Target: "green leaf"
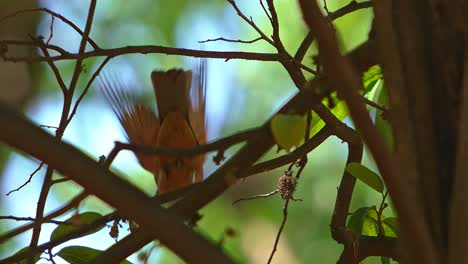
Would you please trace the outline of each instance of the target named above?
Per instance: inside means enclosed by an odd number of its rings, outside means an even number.
[[[382,223],[384,234],[385,236],[390,237],[397,237],[398,235],[398,221],[396,217],[391,217],[383,219]]]
[[[374,206],[368,209],[366,216],[362,225],[362,235],[371,236],[377,236],[379,232],[378,229],[377,214],[376,207]]]
[[[344,101],[339,101],[331,111],[334,116],[341,121],[346,117],[349,115],[349,111]],[[313,136],[325,126],[324,122],[317,114],[313,113],[312,117],[312,121],[310,134],[311,138]]]
[[[364,94],[366,94],[372,90],[372,89],[375,85],[377,81],[383,78],[383,74],[382,73],[381,68],[379,65],[375,65],[371,67],[363,74],[362,78],[362,82],[364,89]]]
[[[94,212],[85,212],[80,214],[75,215],[64,221],[71,224],[61,224],[52,232],[50,240],[53,241],[58,239],[78,229],[80,226],[92,223],[98,219],[102,217],[102,215],[98,213]],[[104,225],[96,228],[83,235],[84,236],[94,233],[98,231],[104,227]]]
[[[347,224],[347,228],[351,230],[354,234],[358,236],[362,234],[363,226],[368,214],[368,211],[372,209],[374,207],[363,207],[358,209],[352,214],[348,220]]]
[[[71,246],[62,249],[56,254],[71,264],[84,264],[91,263],[97,256],[103,252],[104,251],[94,249],[92,248],[80,246]],[[132,264],[132,263],[126,260],[125,260],[120,263],[124,264]]]
[[[379,175],[374,172],[366,167],[359,163],[351,163],[346,166],[346,171],[356,178],[360,180],[375,190],[381,193],[383,193],[384,189],[384,185]]]
[[[289,114],[276,114],[272,119],[270,125],[273,135],[277,144],[282,148],[288,151],[294,146],[298,146],[300,144],[304,137],[306,122],[305,116],[301,115]]]
[[[42,252],[39,252],[35,254],[33,258],[33,263],[35,263],[39,261],[40,257],[42,254]],[[13,256],[16,255],[23,253],[28,251],[30,247],[28,246],[25,247],[16,252]],[[21,260],[15,263],[19,264],[28,264],[27,257]]]

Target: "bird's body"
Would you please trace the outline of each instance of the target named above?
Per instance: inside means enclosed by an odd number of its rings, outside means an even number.
[[[133,96],[125,92],[116,85],[108,80],[104,81],[102,87],[127,136],[128,141],[133,144],[175,149],[189,149],[206,142],[205,99],[205,66],[203,62],[194,74],[194,78],[192,82],[192,72],[179,69],[172,69],[168,71],[153,71],[151,77],[155,93],[158,115],[142,104],[136,102]],[[158,189],[158,194],[164,193],[178,189],[203,179],[203,171],[204,155],[189,157],[161,156],[147,155],[136,153],[139,163],[147,170],[153,173]]]

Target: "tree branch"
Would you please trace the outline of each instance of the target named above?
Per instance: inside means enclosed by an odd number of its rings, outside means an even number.
[[[198,262],[207,263],[213,261],[217,263],[231,263],[230,259],[223,254],[218,248],[207,241],[183,224],[180,218],[159,207],[155,207],[150,198],[133,186],[108,171],[104,170],[101,165],[86,157],[73,147],[54,138],[31,123],[22,119],[2,104],[0,108],[0,123],[9,124],[0,135],[0,140],[5,143],[30,154],[45,162],[81,185],[91,194],[95,195],[112,206],[118,209],[121,214],[138,222],[148,233],[157,238],[188,262]]]
[[[420,220],[415,213],[414,201],[409,198],[408,190],[401,176],[393,174],[393,161],[385,144],[376,130],[371,120],[358,91],[361,86],[360,79],[350,64],[344,57],[340,55],[338,45],[336,39],[329,23],[323,18],[317,5],[314,1],[299,0],[300,4],[306,22],[309,27],[314,33],[318,41],[321,61],[327,74],[334,77],[330,79],[332,86],[336,89],[346,102],[356,126],[361,132],[374,158],[387,186],[399,215],[402,225],[408,232],[410,229],[414,239],[419,241],[420,252],[415,252],[420,257],[420,261],[427,263],[434,263],[437,258],[427,228]]]
[[[52,61],[69,60],[84,59],[94,57],[99,57],[103,56],[108,57],[115,57],[130,54],[149,54],[156,53],[170,55],[179,55],[200,58],[204,58],[227,59],[225,60],[236,59],[254,60],[263,61],[278,61],[278,55],[274,53],[260,53],[246,52],[224,51],[209,51],[190,49],[166,47],[165,46],[145,45],[143,46],[129,46],[117,48],[106,49],[102,49],[85,52],[82,54],[68,53],[50,57],[44,57],[40,56],[36,57],[8,57],[5,52],[0,54],[0,55],[5,61],[18,62],[43,62]],[[8,46],[8,44],[4,41],[0,41],[0,46]]]

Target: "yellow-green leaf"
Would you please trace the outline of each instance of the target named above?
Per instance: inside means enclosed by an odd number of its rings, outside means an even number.
[[[84,264],[91,263],[97,256],[103,252],[104,251],[94,249],[92,248],[80,246],[71,246],[62,249],[56,254],[68,262],[72,264]],[[132,263],[126,260],[125,260],[120,263],[123,264],[130,264]]]
[[[305,116],[301,115],[291,114],[276,114],[272,119],[270,123],[271,130],[273,135],[276,142],[279,146],[287,151],[289,151],[292,147],[297,146],[301,143],[304,137],[305,130],[306,126],[306,120]]]
[[[384,234],[385,236],[390,237],[397,237],[398,235],[398,222],[396,217],[391,217],[383,219],[382,223]]]
[[[351,163],[346,166],[346,171],[356,178],[360,180],[367,185],[377,191],[381,193],[383,193],[384,189],[384,185],[379,175],[374,172],[366,167],[359,163]]]

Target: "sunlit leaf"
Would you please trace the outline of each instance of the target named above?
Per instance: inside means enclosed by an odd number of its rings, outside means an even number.
[[[279,146],[287,151],[289,151],[292,147],[297,146],[300,144],[304,137],[306,122],[305,116],[292,114],[276,114],[272,119],[270,124],[272,132],[276,142]]]
[[[371,67],[363,74],[362,78],[362,82],[364,89],[364,94],[366,94],[371,91],[371,90],[375,85],[377,81],[383,78],[383,74],[382,73],[381,68],[379,65],[375,65]]]
[[[347,228],[352,231],[355,235],[361,235],[362,233],[363,226],[364,222],[366,219],[368,212],[372,207],[363,207],[358,209],[352,214],[348,220],[347,224]]]
[[[333,115],[335,115],[336,118],[341,121],[349,115],[349,111],[344,101],[339,101],[331,111]],[[315,135],[321,129],[325,126],[324,122],[319,116],[314,113],[313,114],[310,135],[311,136]]]
[[[377,216],[377,212],[375,206],[374,206],[368,209],[366,216],[362,225],[362,235],[373,236],[377,236],[379,232],[378,227]]]
[[[384,186],[383,182],[378,174],[377,174],[371,170],[359,163],[351,163],[346,166],[346,171],[356,178],[375,190],[381,193],[384,191]]]
[[[71,246],[62,249],[56,254],[71,264],[84,264],[91,263],[99,254],[103,253],[103,251],[94,249],[92,248],[80,246]],[[131,262],[125,260],[120,263],[124,264],[131,264]]]
[[[398,222],[396,217],[391,217],[383,219],[382,224],[384,232],[384,235],[388,237],[397,237],[398,235]]]
[[[80,214],[74,215],[65,221],[70,224],[61,224],[52,232],[50,240],[53,241],[58,239],[78,229],[80,226],[91,223],[102,217],[102,215],[98,213],[94,212],[85,212]],[[83,235],[84,236],[94,233],[98,231],[104,227],[104,225],[96,228]]]

